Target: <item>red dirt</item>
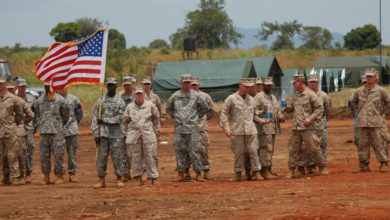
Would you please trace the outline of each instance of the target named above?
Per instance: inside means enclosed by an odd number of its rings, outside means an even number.
[[[171,182],[175,175],[175,159],[172,144],[172,131],[170,122],[165,122],[161,137],[170,144],[159,146],[160,166],[160,184],[154,187],[149,183],[139,188],[132,180],[123,190],[116,188],[110,161],[108,172],[108,189],[94,190],[91,186],[96,183],[95,156],[95,147],[88,128],[83,128],[79,153],[79,174],[80,182],[46,186],[38,184],[41,179],[39,165],[39,148],[35,148],[33,184],[15,187],[0,186],[0,218],[27,218],[74,219],[78,218],[163,219],[198,219],[202,218],[211,219],[332,219],[337,218],[360,219],[390,219],[390,173],[384,174],[378,172],[378,163],[372,158],[371,168],[374,172],[361,174],[353,174],[352,170],[356,169],[358,164],[355,146],[348,142],[353,136],[352,120],[332,120],[330,123],[328,155],[329,176],[314,175],[292,180],[283,179],[272,181],[234,182],[231,179],[233,175],[233,159],[229,139],[225,138],[217,124],[215,119],[210,126],[210,138],[212,143],[209,150],[212,166],[212,181],[201,183],[196,182],[182,183]],[[277,138],[277,146],[274,158],[274,170],[283,178],[287,173],[287,140],[290,133],[288,122],[283,125],[283,134]]]

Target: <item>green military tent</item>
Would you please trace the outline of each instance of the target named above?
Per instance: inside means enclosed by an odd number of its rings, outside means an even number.
[[[358,87],[361,83],[361,78],[366,68],[376,68],[379,72],[381,69],[380,79],[380,83],[386,85],[390,83],[390,59],[386,56],[361,56],[357,57],[323,57],[317,58],[314,64],[314,68],[316,73],[320,74],[325,77],[326,77],[327,81],[326,83],[330,92],[343,87]]]
[[[256,57],[256,58],[249,59],[253,61],[253,62],[255,70],[258,76],[265,77],[265,76],[269,76],[273,77],[273,82],[274,84],[273,89],[273,93],[276,97],[280,98],[281,97],[282,89],[282,82],[283,72],[276,58],[274,57]]]
[[[160,96],[162,100],[166,101],[172,93],[180,88],[180,74],[187,73],[200,78],[201,87],[203,91],[207,92],[212,97],[214,101],[222,101],[229,95],[235,92],[238,87],[239,79],[242,77],[274,76],[274,84],[280,87],[280,79],[282,72],[279,65],[274,57],[257,58],[222,60],[197,60],[181,62],[162,62],[157,64],[156,70],[153,78],[152,89]],[[281,93],[280,91],[276,93],[279,97]]]

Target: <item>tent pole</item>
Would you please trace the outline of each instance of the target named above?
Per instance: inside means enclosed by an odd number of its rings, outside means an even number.
[[[381,11],[382,12],[381,8],[382,2],[382,0],[379,0],[379,25],[380,39],[379,52],[380,58],[379,56],[380,60],[380,77],[382,77],[382,15]]]

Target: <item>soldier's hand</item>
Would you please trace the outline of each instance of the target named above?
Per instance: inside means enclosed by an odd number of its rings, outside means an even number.
[[[103,119],[98,119],[97,122],[99,125],[103,124]]]
[[[311,123],[312,122],[308,119],[307,118],[304,122],[305,127],[306,126],[309,126]]]
[[[94,138],[96,145],[99,145],[100,143],[100,138],[98,137],[96,137]]]
[[[225,135],[230,138],[231,136],[231,132],[229,131],[224,133],[226,134]]]

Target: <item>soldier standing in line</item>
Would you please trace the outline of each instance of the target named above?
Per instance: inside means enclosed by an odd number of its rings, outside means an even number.
[[[235,160],[234,164],[235,180],[237,181],[241,181],[241,173],[245,165],[245,154],[248,154],[250,158],[251,166],[253,172],[256,179],[260,181],[261,177],[260,173],[261,167],[257,151],[258,147],[257,131],[255,126],[254,119],[256,112],[257,114],[255,100],[247,93],[248,87],[253,87],[255,83],[252,78],[241,78],[239,85],[239,90],[225,99],[221,113],[220,120],[220,125],[224,130],[227,137],[231,139],[231,146]],[[233,124],[230,127],[229,123],[229,118]]]
[[[63,126],[69,121],[69,108],[64,98],[56,93],[52,94],[50,91],[50,84],[45,83],[44,87],[46,93],[39,98],[37,102],[37,121],[40,133],[40,150],[41,170],[44,175],[43,181],[42,183],[47,185],[50,184],[51,160],[51,154],[53,154],[55,162],[54,169],[54,174],[57,176],[55,184],[63,184],[64,180],[63,176],[64,172],[64,157],[65,139]]]
[[[351,102],[353,110],[358,113],[359,139],[358,153],[359,159],[359,168],[358,172],[367,172],[371,171],[369,167],[370,153],[370,146],[374,149],[377,159],[380,163],[380,172],[388,172],[388,159],[385,147],[388,147],[383,144],[383,115],[387,112],[390,107],[390,97],[387,91],[383,88],[377,85],[378,72],[374,69],[370,68],[365,70],[366,82],[364,87],[358,88],[356,92],[352,94]]]
[[[160,116],[157,107],[151,102],[144,99],[145,94],[143,89],[139,87],[135,89],[135,101],[127,106],[125,110],[123,119],[127,132],[126,144],[132,145],[128,148],[132,150],[132,158],[134,162],[134,178],[138,181],[139,185],[142,185],[142,176],[144,171],[143,162],[145,162],[148,175],[153,185],[157,182],[158,175],[154,153],[157,146],[157,142],[156,133],[158,133],[160,129]]]
[[[288,142],[289,154],[289,160],[288,164],[289,168],[289,172],[287,178],[294,179],[294,173],[305,154],[308,154],[314,164],[320,168],[320,172],[324,175],[328,175],[328,172],[326,168],[326,162],[321,152],[320,145],[320,141],[318,137],[315,133],[315,121],[319,119],[323,114],[323,107],[317,95],[305,86],[305,79],[303,75],[294,75],[292,82],[297,93],[293,96],[291,108],[286,108],[286,112],[293,112],[292,128],[292,132]],[[303,143],[305,143],[305,150],[303,150]]]
[[[111,154],[114,170],[117,180],[117,187],[124,188],[124,183],[122,179],[123,173],[122,169],[124,142],[123,138],[124,136],[122,128],[123,120],[123,113],[125,109],[125,103],[121,97],[116,94],[117,82],[115,78],[108,78],[106,82],[107,93],[100,99],[96,103],[93,110],[92,122],[91,127],[97,148],[97,158],[96,162],[97,174],[99,178],[99,182],[93,186],[96,189],[106,187],[105,179],[109,154]]]
[[[258,133],[259,147],[259,157],[262,168],[261,172],[262,176],[265,180],[272,179],[276,179],[276,174],[274,175],[272,171],[272,157],[274,153],[276,136],[280,134],[281,132],[280,122],[284,122],[284,118],[281,112],[277,98],[272,94],[273,81],[272,77],[265,77],[263,85],[263,90],[254,97],[257,109],[260,113],[262,117],[263,123],[256,123]]]
[[[187,155],[190,155],[191,163],[196,174],[196,181],[202,181],[204,180],[201,174],[203,168],[201,158],[200,130],[198,122],[200,117],[201,118],[207,113],[208,109],[207,104],[196,92],[191,89],[191,84],[192,78],[190,74],[183,74],[181,77],[181,89],[177,91],[167,100],[166,111],[174,120],[175,127],[174,132],[174,145],[176,154],[178,177],[178,181],[185,181],[184,174],[187,163]]]
[[[64,132],[66,149],[68,157],[68,166],[69,182],[77,182],[76,174],[77,170],[77,158],[76,154],[79,146],[79,129],[78,125],[83,117],[83,111],[81,103],[79,99],[75,95],[68,94],[67,89],[64,89],[58,92],[64,98],[66,102],[69,107],[70,113],[69,121],[67,121],[64,127]]]
[[[197,78],[193,77],[192,82],[192,89],[199,94],[200,97],[206,102],[208,106],[208,110],[207,114],[200,118],[199,119],[199,124],[201,140],[201,151],[202,163],[204,170],[204,177],[207,181],[209,178],[210,164],[208,152],[208,148],[210,143],[208,135],[208,120],[210,120],[215,112],[213,100],[212,100],[211,96],[204,92],[200,90],[200,82],[199,78]]]
[[[17,98],[13,95],[7,91],[7,86],[5,78],[2,76],[0,76],[0,169],[3,173],[3,177],[2,184],[5,185],[11,184],[14,185],[19,185],[19,180],[20,175],[18,159],[18,142],[16,134],[17,130],[17,126],[22,123],[23,117],[23,110],[21,105]],[[7,171],[9,168],[9,172]],[[9,167],[2,167],[7,166]]]
[[[123,81],[122,85],[124,89],[123,94],[122,92],[121,97],[124,101],[126,106],[127,106],[134,101],[134,92],[133,77],[131,76],[127,76],[123,78]],[[131,172],[130,174],[131,166],[131,159],[132,161],[131,153],[131,149],[128,149],[129,145],[126,145],[125,141],[126,137],[124,136],[124,141],[123,148],[124,146],[123,153],[123,160],[122,164],[123,168],[123,181],[126,182],[131,179]],[[127,133],[127,131],[125,130],[123,131],[124,135]]]
[[[261,93],[259,92],[263,91],[263,83],[261,77],[257,77],[256,80],[256,85],[257,93]]]
[[[26,144],[26,169],[25,182],[27,183],[31,183],[32,179],[31,175],[33,170],[33,155],[35,146],[34,139],[34,130],[37,128],[36,119],[34,118],[33,122],[25,123],[25,131],[27,135]],[[17,95],[21,98],[26,102],[27,102],[30,108],[34,113],[36,116],[37,106],[37,101],[33,96],[26,93],[27,86],[28,86],[27,82],[23,79],[18,79],[18,91]]]

